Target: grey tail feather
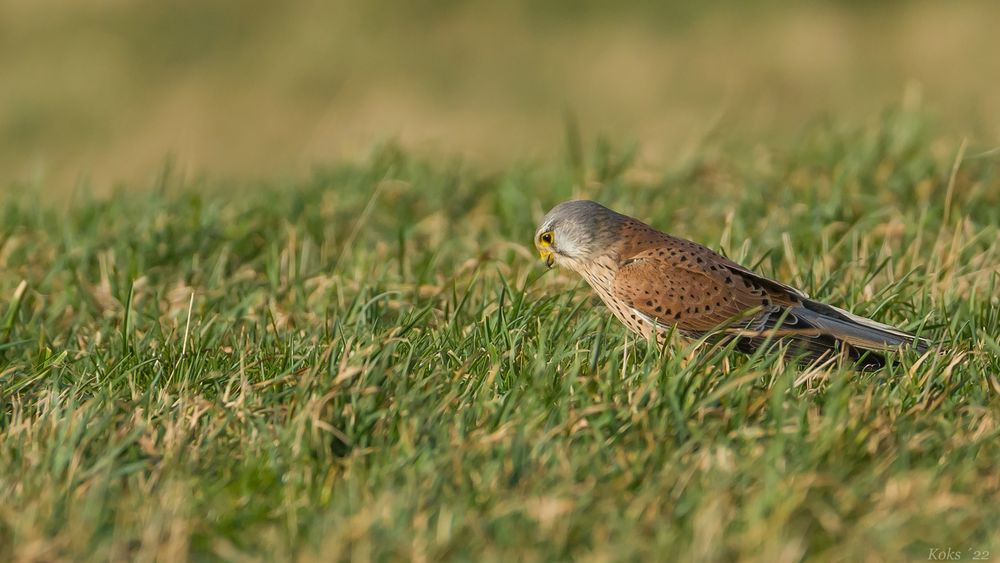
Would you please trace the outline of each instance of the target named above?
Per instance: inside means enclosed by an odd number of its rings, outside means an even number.
[[[717,340],[735,339],[736,350],[751,354],[763,346],[787,343],[786,356],[810,363],[829,359],[842,353],[859,368],[865,370],[882,368],[890,362],[884,353],[912,346],[922,354],[933,345],[930,341],[869,319],[857,316],[838,308],[804,298],[800,304],[790,307],[773,306],[762,311],[747,322],[732,325],[710,339]],[[694,339],[701,337],[706,333],[688,332],[684,334]]]
[[[931,346],[931,342],[887,325],[855,315],[835,307],[811,300],[804,300],[801,306],[793,307],[790,312],[809,324],[852,347],[864,350],[883,351],[887,349],[897,349],[911,346],[920,353],[926,352]]]
[[[844,354],[859,368],[865,370],[882,368],[890,362],[884,353],[911,346],[922,353],[930,348],[930,342],[889,326],[851,314],[838,308],[810,300],[803,300],[802,304],[786,308],[774,307],[755,317],[752,322],[729,334],[737,337],[737,349],[746,353],[751,353],[770,342],[774,344],[784,342],[788,344],[786,355],[808,362],[822,361],[838,354]]]

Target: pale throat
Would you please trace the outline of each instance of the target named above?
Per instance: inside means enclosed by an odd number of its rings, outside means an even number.
[[[560,264],[580,274],[606,303],[610,296],[615,276],[618,271],[618,260],[609,253],[589,260],[583,260],[566,257],[561,257]]]

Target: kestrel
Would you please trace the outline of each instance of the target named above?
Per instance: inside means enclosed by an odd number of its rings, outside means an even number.
[[[535,235],[535,245],[549,268],[556,264],[572,269],[583,277],[622,323],[640,336],[661,338],[673,330],[687,337],[737,338],[736,349],[749,354],[769,341],[789,342],[788,354],[813,362],[842,352],[866,369],[882,366],[886,362],[882,352],[911,346],[922,352],[930,346],[930,341],[811,299],[802,291],[762,276],[698,244],[657,231],[650,226],[591,201],[577,200],[558,204],[543,219]]]

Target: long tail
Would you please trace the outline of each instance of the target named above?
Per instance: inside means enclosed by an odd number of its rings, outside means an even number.
[[[925,352],[931,347],[932,342],[870,319],[864,318],[835,307],[807,299],[802,306],[792,308],[792,313],[799,316],[808,323],[849,345],[858,349],[881,351],[888,349],[899,349],[911,346],[921,353]]]
[[[737,347],[745,352],[752,352],[768,342],[782,341],[790,343],[787,355],[803,357],[808,361],[821,360],[844,352],[863,369],[878,369],[886,364],[885,352],[911,347],[922,353],[929,349],[932,344],[928,339],[920,338],[887,325],[855,315],[841,309],[811,300],[804,300],[801,304],[790,307],[773,307],[758,314],[748,324],[730,333],[740,337]]]

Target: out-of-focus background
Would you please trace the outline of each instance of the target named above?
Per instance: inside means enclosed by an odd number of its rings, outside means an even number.
[[[85,181],[97,187],[142,180],[169,160],[187,173],[242,178],[296,174],[316,163],[367,154],[375,144],[391,139],[414,151],[450,155],[498,165],[518,159],[552,158],[563,148],[567,115],[574,116],[585,136],[601,134],[638,143],[643,161],[668,164],[708,134],[723,130],[728,139],[766,139],[827,115],[864,121],[891,104],[918,105],[951,131],[990,146],[1000,135],[1000,2],[737,2],[569,1],[317,1],[179,0],[170,2],[39,0],[0,0],[0,185],[27,181],[54,190]]]

